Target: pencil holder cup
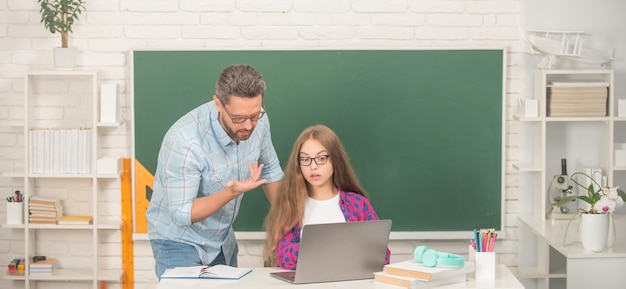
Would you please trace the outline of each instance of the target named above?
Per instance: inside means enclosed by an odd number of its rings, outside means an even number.
[[[6,202],[7,206],[6,215],[7,213],[6,223],[14,225],[19,224],[23,224],[23,203],[21,202]]]
[[[475,270],[474,275],[475,279],[495,279],[495,252],[477,252],[470,244],[469,249],[469,261],[474,262],[475,266]]]

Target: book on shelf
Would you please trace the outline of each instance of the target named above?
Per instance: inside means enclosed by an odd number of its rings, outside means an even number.
[[[90,173],[91,163],[90,155],[91,145],[91,129],[87,128],[57,129],[34,128],[29,131],[29,160],[30,171],[37,174],[42,173],[81,174]]]
[[[548,116],[553,117],[605,117],[607,113],[601,112],[593,112],[591,111],[587,112],[583,112],[563,111],[550,111],[552,112],[548,112]]]
[[[56,211],[60,209],[60,204],[58,205],[46,205],[29,203],[29,208],[32,210],[51,211]]]
[[[29,211],[29,219],[43,219],[45,220],[52,219],[56,220],[60,218],[59,214],[55,212],[51,213],[53,214],[48,213],[44,213]]]
[[[55,258],[47,258],[44,260],[39,260],[35,262],[31,262],[29,268],[30,270],[37,269],[51,269],[57,266],[57,259]]]
[[[56,213],[64,211],[60,205],[60,204],[56,206],[46,206],[34,204],[29,204],[29,210],[32,212],[51,213],[49,214]]]
[[[61,212],[61,208],[52,207],[36,205],[30,204],[29,207],[28,206],[31,215],[35,213],[41,214],[56,215],[60,210]]]
[[[57,266],[55,265],[49,268],[30,268],[29,273],[31,275],[45,276],[49,276],[54,275],[57,269]]]
[[[45,273],[46,272],[50,272],[56,269],[58,267],[56,265],[46,268],[33,268],[31,267],[29,271],[32,273],[35,272]]]
[[[560,81],[549,81],[547,84],[548,87],[552,87],[573,88],[582,88],[599,87],[603,87],[605,88],[610,86],[609,82],[601,81],[592,81],[590,80],[586,81],[566,80],[562,80]]]
[[[36,204],[44,206],[53,207],[59,206],[60,205],[60,201],[57,199],[40,197],[36,196],[32,196],[31,198],[30,196],[29,203],[32,204]]]
[[[435,280],[427,281],[421,279],[399,276],[388,274],[384,272],[374,272],[374,281],[397,286],[409,289],[430,288],[436,286],[454,283],[460,283],[466,281],[466,274],[460,274],[445,278]]]
[[[579,98],[606,99],[609,91],[605,88],[594,89],[590,89],[560,88],[550,88],[548,92],[550,96],[558,98]]]
[[[48,220],[30,219],[29,222],[31,224],[46,224],[55,225],[57,224],[57,220],[56,219],[52,220]]]
[[[65,215],[67,216],[62,216],[58,221],[59,226],[60,225],[87,225],[92,224],[93,218],[92,216],[84,215]]]
[[[384,271],[386,274],[420,279],[427,281],[443,279],[459,275],[466,275],[466,274],[474,271],[476,265],[472,262],[465,262],[463,267],[452,267],[448,266],[436,267],[429,267],[419,263],[414,260],[404,261],[395,263],[391,263],[384,266]]]
[[[201,266],[179,267],[171,269],[166,269],[161,278],[192,278],[221,279],[239,279],[252,271],[250,268],[241,268],[224,265],[216,265],[214,266]]]
[[[30,218],[35,218],[39,217],[44,218],[59,218],[60,216],[60,214],[58,212],[54,211],[45,211],[29,210]]]
[[[56,271],[56,268],[53,268],[53,269],[45,271],[31,271],[28,273],[32,276],[51,276],[55,275]]]
[[[606,104],[606,96],[577,96],[573,95],[562,97],[557,95],[553,95],[549,97],[549,103],[552,104]]]
[[[33,215],[29,216],[29,223],[34,224],[57,224],[58,217],[56,216],[31,216]]]

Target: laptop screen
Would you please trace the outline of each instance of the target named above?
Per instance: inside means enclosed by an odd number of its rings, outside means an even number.
[[[382,271],[386,256],[392,220],[378,220],[371,221],[305,225],[303,229],[298,257],[298,261],[293,283],[308,283],[365,279],[374,278],[373,272]],[[280,277],[273,273],[273,277]]]

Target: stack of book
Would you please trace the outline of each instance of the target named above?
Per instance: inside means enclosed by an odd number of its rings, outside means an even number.
[[[55,199],[45,198],[34,196],[30,198],[29,205],[29,223],[34,224],[57,224],[58,219],[63,215],[63,210],[59,200]]]
[[[383,272],[374,272],[374,278],[376,282],[398,286],[409,289],[426,288],[440,285],[463,282],[466,281],[467,274],[474,271],[475,267],[474,262],[465,262],[464,266],[460,267],[428,267],[413,260],[406,261],[385,265]]]
[[[548,85],[547,98],[547,116],[558,117],[601,117],[607,115],[608,82],[552,82]]]
[[[29,268],[29,274],[32,275],[53,275],[57,269],[58,263],[56,259],[57,258],[47,258],[47,259],[34,262],[31,262]]]

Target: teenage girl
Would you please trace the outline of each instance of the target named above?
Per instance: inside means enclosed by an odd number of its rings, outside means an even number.
[[[278,266],[285,269],[295,269],[297,265],[302,226],[310,224],[348,222],[378,220],[378,216],[367,198],[367,194],[359,183],[345,151],[337,135],[329,128],[323,125],[317,125],[306,128],[297,139],[290,156],[278,192],[264,223],[267,236],[264,254],[266,266]],[[385,265],[389,263],[390,250],[386,251]]]

